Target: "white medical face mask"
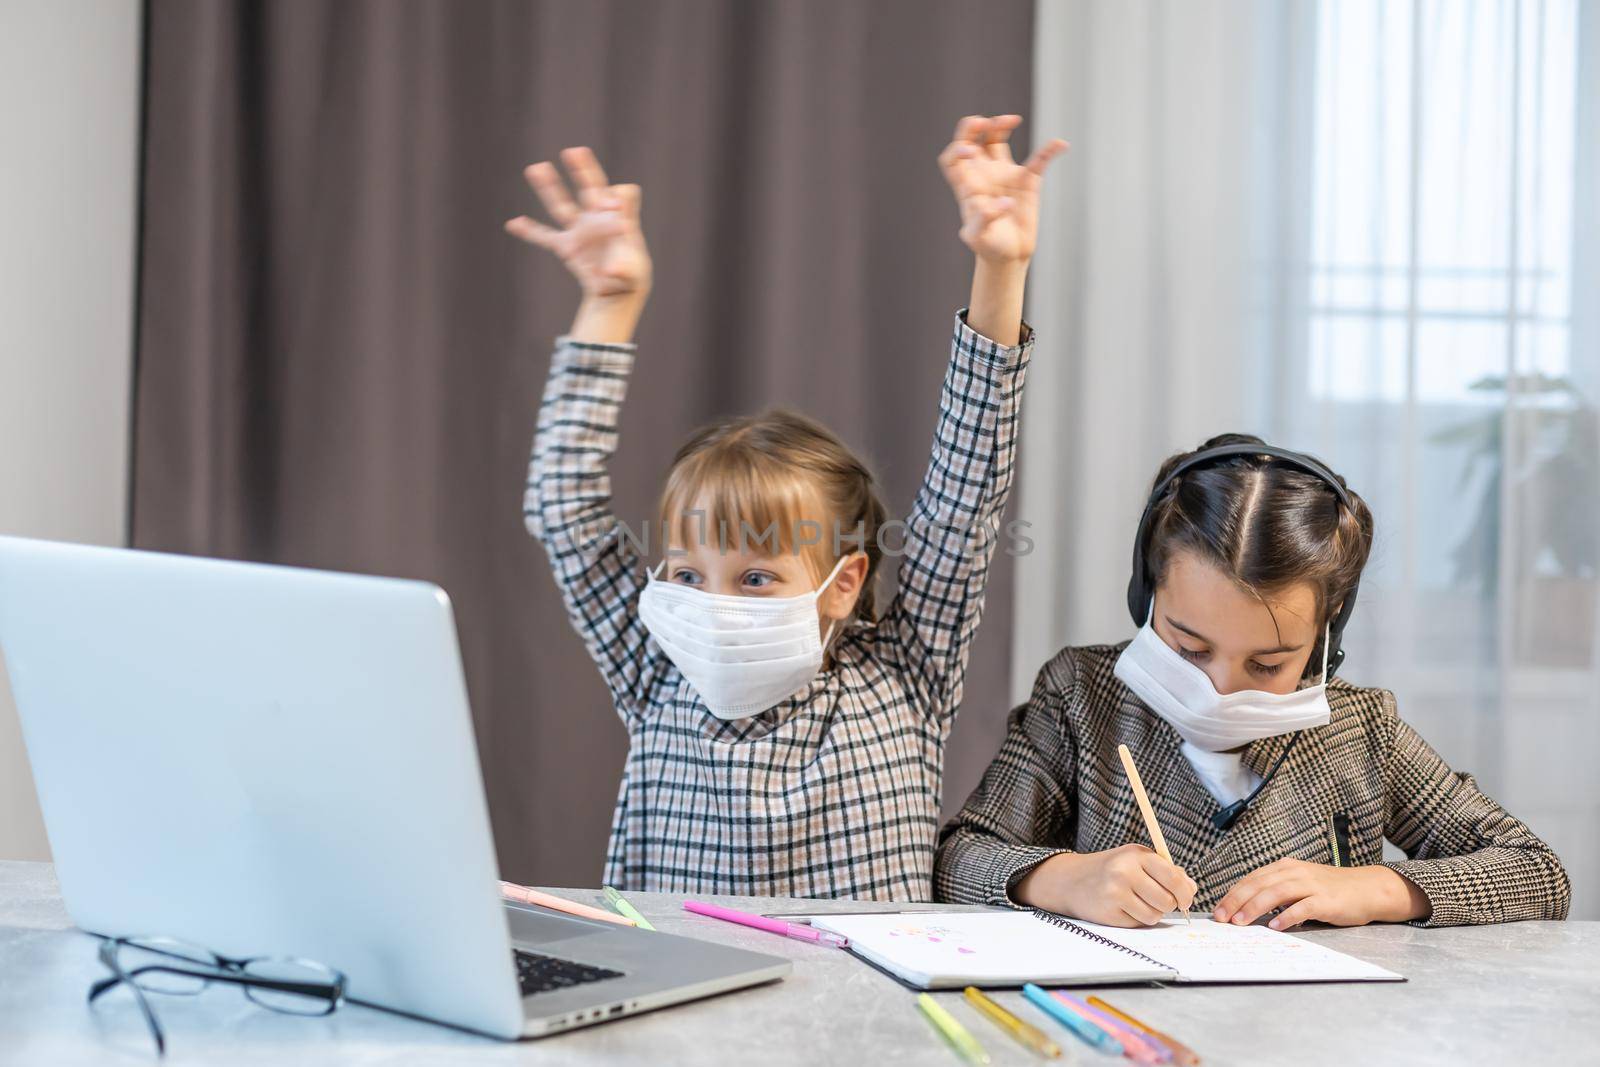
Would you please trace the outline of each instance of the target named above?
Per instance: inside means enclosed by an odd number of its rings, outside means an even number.
[[[1326,694],[1328,644],[1332,630],[1324,630],[1322,673],[1317,683],[1286,694],[1249,690],[1220,695],[1205,672],[1171,648],[1155,631],[1148,620],[1117,660],[1113,673],[1194,747],[1213,752],[1236,748],[1259,739],[1328,724],[1331,714]]]
[[[653,571],[640,599],[640,617],[647,630],[699,695],[713,715],[725,720],[736,720],[764,712],[809,683],[821,669],[824,650],[835,629],[831,623],[826,637],[819,637],[817,601],[849,556],[841,558],[817,590],[790,597],[753,597],[718,594],[657,578]]]

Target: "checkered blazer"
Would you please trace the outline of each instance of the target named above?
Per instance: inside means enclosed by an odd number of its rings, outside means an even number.
[[[604,880],[621,888],[650,891],[929,900],[945,741],[959,704],[970,645],[980,620],[995,530],[1011,484],[1018,408],[1033,337],[1025,327],[1022,345],[1001,347],[966,327],[963,313],[957,316],[930,463],[906,527],[897,594],[876,623],[854,623],[834,641],[829,666],[802,690],[759,716],[728,722],[713,716],[640,623],[637,600],[645,584],[644,563],[612,512],[606,465],[617,445],[617,418],[633,361],[633,346],[558,342],[543,399],[525,496],[525,525],[544,546],[573,624],[597,664],[629,734],[630,746],[615,810]]]
[[[1557,855],[1525,826],[1479,790],[1470,775],[1455,773],[1397,714],[1392,693],[1333,680],[1327,688],[1332,720],[1305,733],[1250,810],[1225,834],[1209,822],[1219,806],[1180,751],[1181,737],[1114,676],[1113,667],[1124,645],[1065,648],[1041,669],[1028,702],[1013,711],[1002,748],[962,811],[942,831],[935,867],[935,894],[944,901],[1014,905],[1007,892],[1023,874],[1049,856],[1066,851],[1092,852],[1149,840],[1115,749],[1121,742],[1130,746],[1173,858],[1199,884],[1195,907],[1210,910],[1239,878],[1281,857],[1334,864],[1334,816],[1348,818],[1348,866],[1379,864],[1385,837],[1405,851],[1408,860],[1384,864],[1416,884],[1431,902],[1431,915],[1417,925],[1448,925],[1566,917],[1571,887]],[[1287,736],[1249,744],[1243,762],[1263,776],[1287,746]]]

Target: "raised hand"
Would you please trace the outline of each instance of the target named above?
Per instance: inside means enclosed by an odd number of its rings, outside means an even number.
[[[959,121],[953,139],[939,156],[939,164],[958,201],[962,223],[959,236],[980,260],[998,263],[1026,262],[1033,254],[1037,238],[1039,188],[1048,163],[1068,148],[1067,142],[1054,138],[1041,146],[1021,165],[1014,161],[1008,139],[1023,119],[1015,114],[990,117],[969,115]]]
[[[646,293],[651,285],[652,263],[640,226],[640,188],[636,185],[611,185],[592,150],[584,146],[562,150],[561,157],[577,193],[575,201],[554,165],[543,161],[527,167],[523,174],[556,225],[552,228],[525,215],[508,220],[503,228],[514,237],[554,252],[577,280],[587,298],[612,298]]]

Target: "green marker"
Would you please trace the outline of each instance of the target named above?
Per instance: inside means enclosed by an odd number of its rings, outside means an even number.
[[[638,928],[651,931],[655,930],[654,926],[615,889],[609,886],[603,886],[604,895],[607,902],[615,911],[634,922]]]
[[[962,1056],[973,1064],[985,1065],[990,1063],[990,1058],[982,1047],[965,1028],[945,1009],[926,993],[920,993],[917,999],[918,1006],[930,1021]]]

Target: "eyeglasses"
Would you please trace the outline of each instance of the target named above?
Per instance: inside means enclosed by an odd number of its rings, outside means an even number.
[[[88,994],[89,1003],[120,984],[130,987],[151,1031],[159,1053],[165,1053],[165,1036],[145,993],[194,996],[216,981],[240,986],[245,996],[261,1007],[287,1014],[320,1016],[332,1013],[343,1002],[346,975],[314,961],[288,957],[226,958],[197,945],[166,937],[103,938],[98,957],[113,975],[94,984]]]

